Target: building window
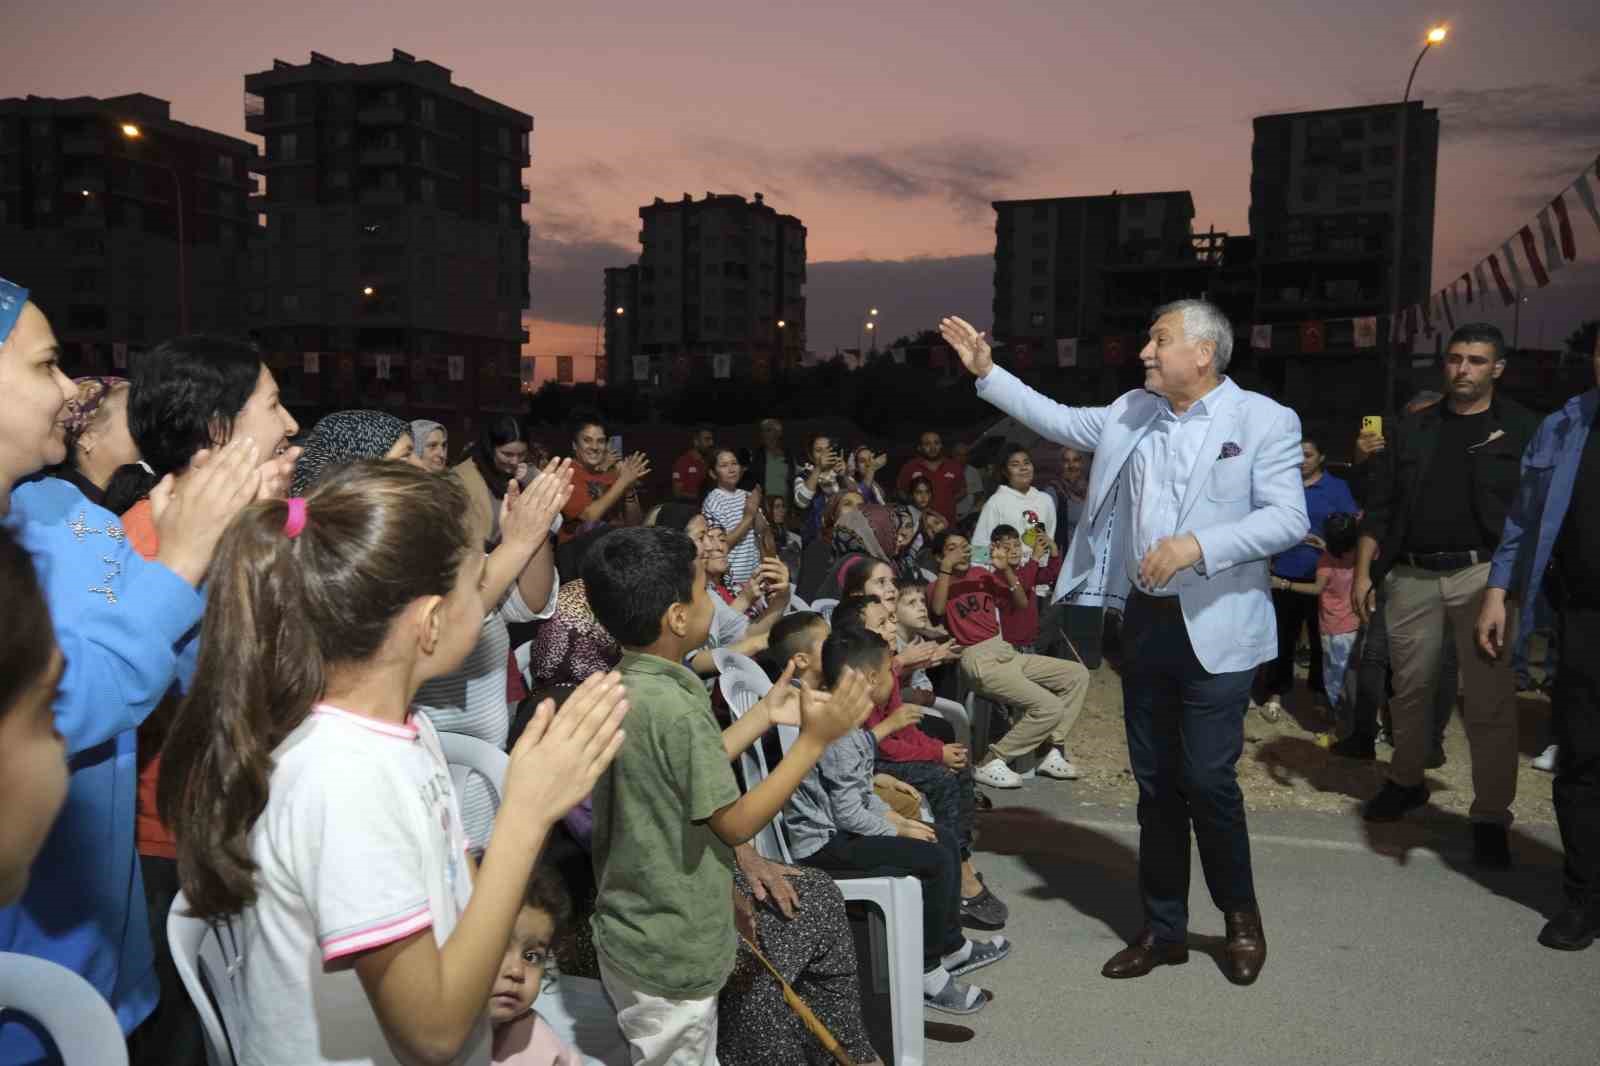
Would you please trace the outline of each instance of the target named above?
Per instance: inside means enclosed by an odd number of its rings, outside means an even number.
[[[233,179],[235,175],[235,161],[233,157],[229,155],[222,155],[218,157],[218,174],[225,179]]]
[[[1381,166],[1392,166],[1395,161],[1395,146],[1391,145],[1373,146],[1369,151],[1369,160],[1372,165]]]
[[[100,288],[100,276],[97,270],[77,270],[72,272],[71,279],[72,292],[76,295],[90,295],[98,293]]]
[[[433,204],[436,199],[436,183],[433,177],[424,175],[419,180],[419,198],[424,203]]]
[[[420,100],[419,111],[422,123],[436,124],[436,99],[424,95]]]
[[[1144,217],[1147,201],[1142,199],[1131,199],[1124,204],[1125,212],[1128,217]]]
[[[1041,231],[1033,234],[1032,241],[1032,246],[1036,248],[1048,247],[1049,243],[1049,236],[1048,232]]]
[[[1317,202],[1320,198],[1320,183],[1313,179],[1307,179],[1301,183],[1300,193],[1302,201],[1309,202]]]
[[[298,136],[294,133],[279,134],[276,156],[277,161],[294,161],[297,157]]]
[[[53,197],[46,196],[44,197],[39,197],[36,202],[36,209],[38,213],[47,215],[53,212],[55,205]]]
[[[293,90],[285,90],[279,94],[278,102],[279,108],[279,119],[283,121],[294,121],[297,116],[297,93]]]
[[[294,241],[296,232],[296,220],[293,212],[284,210],[277,213],[277,224],[279,241],[290,242]]]
[[[282,295],[281,300],[281,309],[287,314],[297,314],[299,310],[299,298],[297,293],[290,292]]]
[[[1036,222],[1043,222],[1048,221],[1049,215],[1049,205],[1045,204],[1039,204],[1034,206],[1033,211],[1033,217]]]
[[[1339,184],[1336,191],[1336,206],[1343,208],[1360,206],[1362,198],[1362,187],[1358,184]]]
[[[424,137],[420,139],[419,147],[421,163],[425,166],[431,167],[435,166],[437,157],[436,143],[432,138]]]
[[[1387,200],[1393,197],[1394,183],[1390,180],[1376,180],[1368,182],[1367,193],[1369,197],[1375,200]]]
[[[1349,140],[1361,139],[1364,135],[1364,131],[1362,118],[1358,115],[1345,118],[1340,121],[1339,131],[1342,139]]]
[[[1381,132],[1385,133],[1394,131],[1397,123],[1398,110],[1385,110],[1371,115],[1371,128],[1373,132]]]
[[[1047,297],[1047,287],[1043,285],[1035,285],[1030,287],[1029,294],[1030,301],[1036,303],[1044,303]]]
[[[1046,314],[1043,312],[1031,312],[1029,320],[1030,328],[1044,328],[1046,320]]]
[[[506,152],[510,152],[512,140],[510,127],[502,127],[497,128],[497,142],[501,151]]]
[[[1048,260],[1041,258],[1032,260],[1031,269],[1034,274],[1048,274]]]

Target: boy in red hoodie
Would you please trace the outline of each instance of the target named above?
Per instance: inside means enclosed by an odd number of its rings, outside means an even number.
[[[991,536],[991,562],[1004,558],[1027,594],[1025,605],[1020,607],[1009,599],[998,599],[1002,637],[1022,654],[1033,654],[1039,634],[1039,588],[1052,592],[1062,565],[1061,554],[1042,526],[1035,527],[1031,561],[1019,566],[1018,561],[1023,558],[1023,542],[1017,530],[1008,524],[994,526]]]
[[[1004,928],[1009,908],[985,886],[972,861],[971,850],[975,835],[976,794],[970,755],[965,745],[941,742],[913,723],[878,737],[876,769],[915,787],[924,795],[938,825],[956,836],[961,850],[961,909],[963,925],[987,930]],[[842,601],[831,615],[834,630],[857,626],[880,635],[894,648],[898,635],[894,610],[875,596],[857,596]],[[941,654],[942,644],[909,646],[890,663],[896,678],[888,701],[873,708],[864,725],[876,735],[882,731],[872,728],[898,714],[905,716],[900,690],[902,672],[921,664],[927,656]]]

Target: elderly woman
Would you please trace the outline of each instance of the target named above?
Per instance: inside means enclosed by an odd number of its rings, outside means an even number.
[[[415,460],[422,468],[434,473],[441,473],[446,469],[448,454],[448,431],[441,423],[424,419],[412,420],[411,425]]]
[[[302,454],[296,466],[291,488],[291,496],[303,496],[314,485],[334,469],[360,459],[385,459],[411,461],[414,450],[410,424],[388,413],[372,410],[349,410],[329,414],[318,422],[304,440]]]
[[[77,394],[68,404],[64,422],[68,455],[66,462],[51,472],[72,483],[93,503],[105,506],[107,490],[119,467],[140,462],[140,450],[130,434],[128,415],[129,381],[119,377],[87,377],[76,379]]]
[[[220,450],[199,476],[161,489],[175,499],[161,514],[161,548],[155,561],[142,559],[128,542],[119,519],[62,479],[32,476],[66,459],[63,419],[78,390],[58,369],[60,347],[45,316],[21,287],[0,279],[0,512],[34,560],[64,663],[51,708],[70,763],[66,805],[51,829],[21,901],[0,911],[0,950],[43,957],[85,977],[110,1006],[126,1034],[140,1027],[155,1007],[159,993],[148,914],[135,846],[136,730],[192,662],[193,642],[185,639],[198,625],[204,604],[199,588],[218,540],[233,517],[254,497],[262,477],[252,466],[252,450],[242,439]],[[8,1016],[0,1020],[0,1063],[49,1061],[30,1027]]]

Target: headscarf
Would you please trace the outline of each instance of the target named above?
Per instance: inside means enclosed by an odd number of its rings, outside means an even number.
[[[319,421],[304,441],[303,452],[296,466],[291,488],[291,496],[303,496],[334,468],[362,459],[382,459],[401,437],[410,435],[410,424],[393,415],[375,410],[352,410],[332,413]]]
[[[425,447],[429,437],[435,430],[446,430],[440,422],[424,419],[418,419],[411,422],[411,433],[415,450],[419,455]]]
[[[835,560],[856,552],[886,563],[891,563],[890,550],[896,545],[896,525],[893,513],[884,505],[867,504],[844,515],[834,528],[832,543]]]
[[[129,380],[119,377],[88,376],[75,379],[77,390],[75,397],[68,402],[64,419],[67,441],[70,448],[89,429],[103,404],[116,389],[129,387]]]
[[[0,345],[5,342],[14,328],[28,299],[30,291],[0,277]]]
[[[896,537],[890,550],[895,555],[891,564],[900,578],[917,578],[919,569],[915,561],[920,534],[920,517],[912,506],[903,503],[894,505],[891,509],[896,522]],[[898,548],[899,534],[907,529],[913,534],[904,548]]]

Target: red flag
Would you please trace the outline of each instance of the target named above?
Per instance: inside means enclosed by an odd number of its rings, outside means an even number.
[[[1124,338],[1120,336],[1109,336],[1103,339],[1103,363],[1108,366],[1121,366],[1124,362]]]
[[[1030,369],[1032,362],[1030,346],[1026,344],[1018,344],[1015,351],[1014,364],[1017,369]]]
[[[751,355],[752,379],[758,383],[765,383],[771,380],[771,354],[764,350],[755,350]]]
[[[1318,320],[1301,322],[1299,326],[1301,351],[1305,354],[1316,354],[1325,352],[1325,326],[1323,322]]]
[[[1420,302],[1418,306],[1419,307],[1422,323],[1422,330],[1425,336],[1431,336],[1434,331],[1434,327],[1431,312],[1431,296]]]
[[[1575,261],[1577,257],[1574,234],[1564,201],[1564,193],[1551,201],[1551,207],[1557,219],[1560,244],[1562,253],[1568,261]]]
[[[1453,332],[1456,326],[1453,310],[1451,303],[1451,293],[1449,289],[1445,289],[1440,291],[1439,297],[1444,316],[1449,329]]]
[[[1464,272],[1461,276],[1460,281],[1465,283],[1465,302],[1469,304],[1474,303],[1474,295],[1472,278],[1469,273]]]
[[[1538,287],[1545,287],[1549,282],[1549,278],[1545,268],[1540,259],[1531,228],[1525,225],[1520,229],[1519,234],[1527,260],[1532,271]]]
[[[1505,278],[1496,254],[1491,253],[1488,257],[1490,268],[1505,306],[1511,306],[1514,301],[1513,294]]]

